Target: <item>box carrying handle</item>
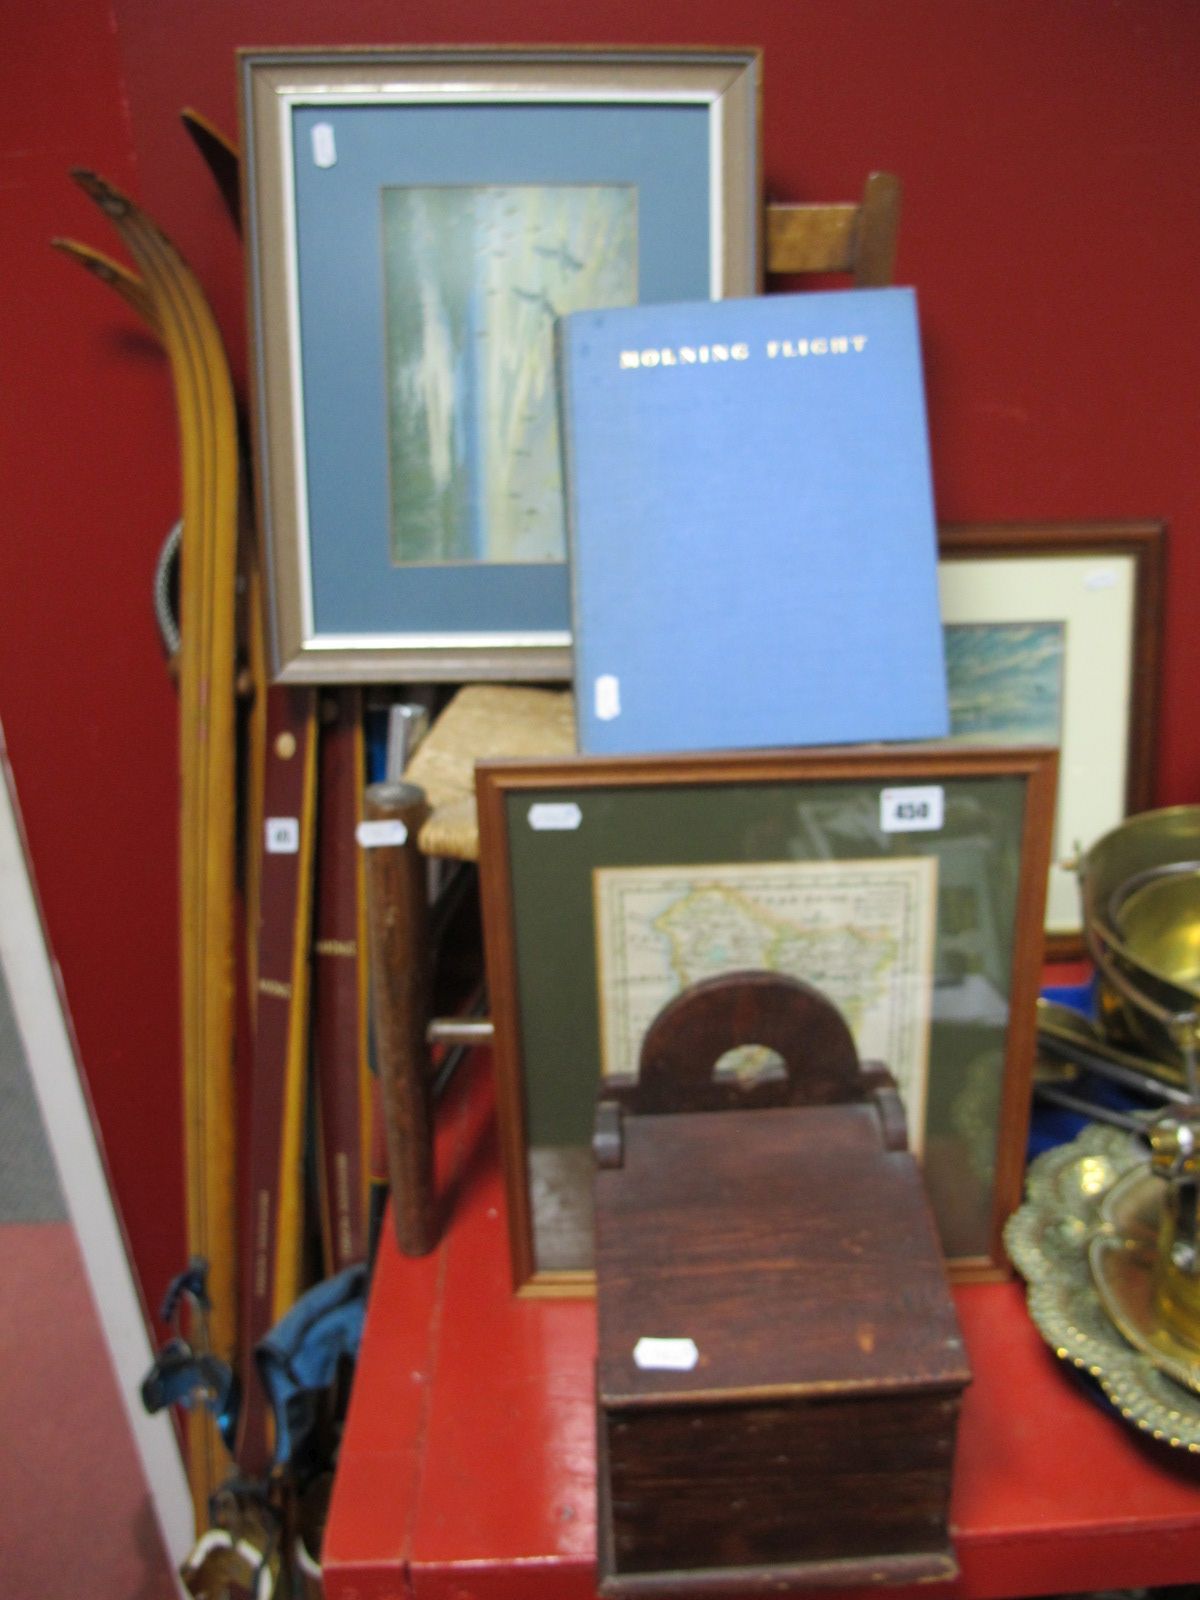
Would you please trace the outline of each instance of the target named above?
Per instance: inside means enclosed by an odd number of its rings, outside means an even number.
[[[889,1072],[874,1064],[861,1065],[850,1029],[836,1006],[817,989],[799,979],[765,970],[723,974],[698,982],[670,1001],[651,1023],[643,1042],[637,1080],[607,1081],[601,1095],[634,1115],[831,1104],[891,1096],[894,1105],[880,1107],[887,1148],[905,1148],[903,1114]],[[895,1144],[897,1118],[901,1143]]]

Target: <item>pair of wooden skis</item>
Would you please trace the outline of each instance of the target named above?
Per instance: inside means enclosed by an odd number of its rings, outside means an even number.
[[[366,1248],[368,1107],[360,860],[354,837],[363,785],[361,696],[351,689],[318,700],[315,690],[267,686],[260,581],[239,490],[239,426],[229,367],[214,319],[196,280],[166,236],[132,201],[91,172],[74,177],[116,226],[138,269],[136,273],[87,246],[68,240],[54,243],[117,291],[161,340],[170,362],[179,416],[183,485],[183,533],[180,576],[181,986],[187,1230],[190,1254],[205,1261],[203,1354],[240,1375],[238,1434],[232,1458],[210,1409],[196,1405],[187,1415],[189,1474],[199,1530],[207,1529],[213,1496],[232,1476],[264,1481],[273,1459],[269,1409],[254,1368],[254,1347],[306,1287],[306,1255],[317,1278],[363,1258]],[[252,693],[246,731],[245,936],[253,1059],[246,1155],[248,1207],[238,1229],[237,960],[238,562],[245,578],[246,654]],[[305,1162],[310,1046],[314,1063],[322,1249],[306,1251]],[[200,118],[184,114],[191,134],[207,159],[236,220],[237,153]]]
[[[183,1085],[187,1153],[186,1202],[189,1245],[208,1261],[207,1353],[233,1365],[236,1346],[235,1262],[231,1248],[236,1216],[235,1095],[235,840],[236,814],[235,599],[238,517],[238,435],[233,391],[216,323],[198,285],[160,229],[126,197],[93,173],[80,171],[75,179],[117,227],[141,276],[66,240],[61,245],[120,292],[160,339],[169,358],[177,401],[182,465],[182,512],[186,533],[181,554],[180,749],[180,898]],[[223,1451],[212,1414],[199,1407],[188,1415],[189,1474],[198,1511],[223,1473]]]

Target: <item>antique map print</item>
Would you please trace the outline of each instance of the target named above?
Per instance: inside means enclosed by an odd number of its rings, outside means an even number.
[[[596,869],[594,876],[602,1070],[606,1075],[635,1074],[641,1042],[650,1021],[668,1000],[695,981],[726,971],[754,969],[782,972],[812,983],[837,1005],[848,1022],[862,1058],[884,1062],[896,1077],[908,1114],[911,1145],[919,1154],[923,1129],[936,910],[937,860],[917,858]]]
[[[386,188],[382,200],[389,434],[392,561],[398,565],[461,562],[525,563],[563,560],[565,540],[553,329],[562,312],[632,304],[637,298],[637,192],[630,184],[429,186]]]

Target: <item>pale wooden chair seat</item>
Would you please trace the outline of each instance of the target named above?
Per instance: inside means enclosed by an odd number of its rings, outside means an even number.
[[[404,779],[423,789],[432,812],[418,835],[419,847],[425,855],[471,861],[479,860],[479,834],[475,803],[474,770],[477,761],[495,757],[559,757],[572,754],[576,748],[573,697],[570,692],[501,685],[463,686],[442,711],[405,770]]]

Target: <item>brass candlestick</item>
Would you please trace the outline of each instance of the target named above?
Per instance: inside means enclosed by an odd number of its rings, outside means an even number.
[[[1200,1355],[1200,1241],[1198,1237],[1200,1194],[1200,1105],[1194,1104],[1162,1114],[1150,1127],[1151,1169],[1166,1185],[1158,1231],[1157,1258],[1153,1275],[1153,1304],[1163,1326],[1177,1342]]]

